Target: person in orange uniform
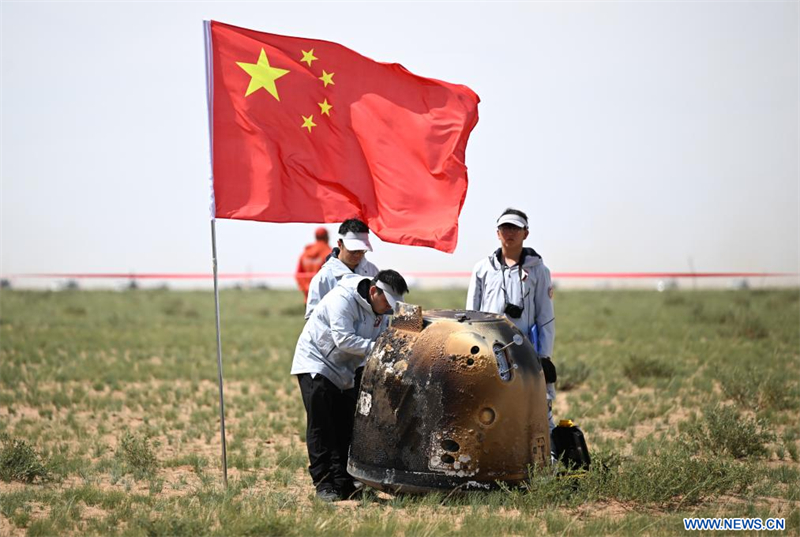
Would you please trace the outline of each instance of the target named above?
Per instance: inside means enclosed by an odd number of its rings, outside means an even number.
[[[324,227],[319,227],[315,232],[315,242],[306,246],[298,261],[295,277],[299,288],[304,293],[304,301],[307,301],[309,285],[313,277],[320,269],[331,252],[328,233]]]

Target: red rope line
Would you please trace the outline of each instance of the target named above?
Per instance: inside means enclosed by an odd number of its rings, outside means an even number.
[[[551,278],[558,279],[642,279],[651,278],[655,279],[704,278],[742,278],[797,277],[798,273],[744,272],[701,272],[697,273],[689,272],[553,272]],[[28,273],[2,276],[4,278],[39,278],[62,279],[128,279],[187,280],[212,279],[214,274],[208,273]],[[217,275],[219,279],[257,279],[280,278],[295,278],[298,274],[287,272],[249,272],[247,273],[225,273]],[[467,278],[471,277],[471,272],[404,272],[405,276],[425,278]],[[300,276],[313,276],[313,273],[304,273]]]

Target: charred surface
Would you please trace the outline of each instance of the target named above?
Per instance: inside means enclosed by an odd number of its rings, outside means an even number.
[[[374,487],[408,492],[455,488],[486,488],[498,481],[515,482],[526,478],[528,466],[549,461],[549,439],[544,378],[533,348],[526,339],[519,345],[508,345],[519,331],[502,316],[468,311],[436,310],[423,313],[408,309],[379,339],[367,362],[362,381],[348,469],[352,475]]]

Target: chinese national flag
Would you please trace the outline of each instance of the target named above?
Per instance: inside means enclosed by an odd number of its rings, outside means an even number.
[[[336,43],[262,33],[212,21],[207,26],[213,173],[216,217],[274,222],[332,223],[359,216],[383,241],[430,247],[452,253],[457,243],[458,217],[468,189],[465,153],[468,136],[478,120],[478,96],[467,87],[416,76],[398,64],[378,63]]]

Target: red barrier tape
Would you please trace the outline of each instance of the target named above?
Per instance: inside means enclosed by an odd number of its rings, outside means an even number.
[[[556,272],[551,274],[553,279],[641,279],[650,278],[654,279],[703,278],[738,278],[781,277],[797,277],[798,273],[740,272],[711,272],[703,273],[681,272]],[[180,280],[212,279],[214,274],[208,273],[31,273],[8,275],[1,278],[39,278],[62,279],[135,279]],[[261,272],[257,273],[235,273],[219,274],[218,279],[245,279],[296,278],[296,273],[280,272]],[[471,277],[471,272],[405,272],[405,276],[425,278],[467,278]],[[314,274],[304,274],[310,276]]]

